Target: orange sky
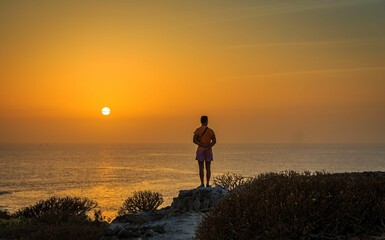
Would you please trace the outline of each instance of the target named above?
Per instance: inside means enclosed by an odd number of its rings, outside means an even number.
[[[20,1],[2,0],[0,4],[0,137],[1,143],[122,142],[190,142],[193,130],[199,125],[200,115],[207,114],[220,142],[299,143],[385,143],[385,16],[385,2],[380,0],[295,1],[206,1]],[[103,106],[111,107],[111,115],[107,117],[100,115]]]

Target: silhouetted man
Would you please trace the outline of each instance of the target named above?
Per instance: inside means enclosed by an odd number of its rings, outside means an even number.
[[[196,156],[196,160],[198,161],[199,169],[199,173],[201,184],[199,187],[204,187],[204,164],[206,168],[206,187],[210,187],[209,183],[211,175],[211,161],[213,161],[213,157],[212,148],[216,143],[216,139],[214,131],[208,127],[208,116],[201,116],[201,126],[195,130],[193,138],[193,142],[198,145]]]

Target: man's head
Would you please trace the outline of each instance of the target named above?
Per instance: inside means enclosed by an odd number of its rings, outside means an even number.
[[[202,125],[207,125],[208,123],[208,117],[206,116],[201,116],[201,121]]]

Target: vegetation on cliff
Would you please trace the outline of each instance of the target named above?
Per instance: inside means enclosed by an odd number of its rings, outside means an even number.
[[[261,174],[237,187],[219,202],[215,208],[203,216],[202,221],[198,227],[196,235],[198,239],[204,240],[211,239],[326,239],[346,239],[352,236],[380,236],[384,233],[385,205],[385,176],[381,173],[350,173],[332,174],[321,172],[312,173],[308,172],[299,173],[288,171],[290,172]]]

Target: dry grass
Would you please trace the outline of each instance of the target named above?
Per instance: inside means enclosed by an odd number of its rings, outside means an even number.
[[[320,172],[312,174],[306,173],[285,172],[280,174],[274,173],[261,174],[240,188],[235,188],[227,197],[223,198],[213,210],[206,214],[198,227],[196,237],[203,240],[210,239],[346,239],[351,236],[367,236],[372,235],[381,236],[384,231],[383,221],[385,217],[385,178],[383,174],[369,173],[360,173],[331,174]]]

